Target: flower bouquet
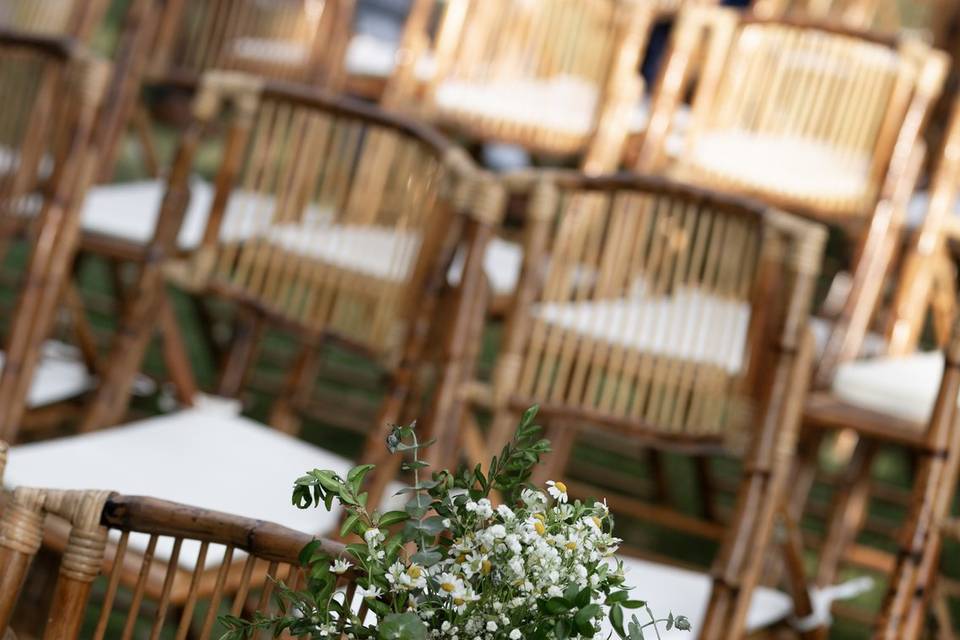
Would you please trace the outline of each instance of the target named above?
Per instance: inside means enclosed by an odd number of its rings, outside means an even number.
[[[682,616],[655,617],[644,601],[632,598],[619,561],[614,557],[620,540],[613,535],[613,518],[604,502],[570,502],[563,482],[548,482],[544,493],[528,483],[533,469],[550,445],[538,437],[535,406],[524,414],[513,441],[484,469],[433,472],[428,481],[418,452],[429,443],[419,443],[414,425],[393,428],[387,440],[389,451],[412,456],[403,466],[413,474],[414,485],[401,491],[410,497],[404,509],[383,513],[368,509],[361,484],[373,465],[357,466],[343,478],[330,471],[315,470],[296,480],[292,501],[301,509],[338,502],[347,512],[340,533],[363,541],[346,545],[344,557],[333,558],[319,550],[319,543],[310,543],[300,556],[309,573],[305,588],[296,591],[278,583],[279,616],[256,615],[249,621],[225,615],[222,621],[228,629],[222,640],[248,639],[261,630],[328,639],[419,640],[438,638],[453,640],[494,640],[596,638],[635,640],[659,637],[659,628],[689,630],[689,622]],[[336,588],[337,578],[350,570],[358,587],[353,600]]]

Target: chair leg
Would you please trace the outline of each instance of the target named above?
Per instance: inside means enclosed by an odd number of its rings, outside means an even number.
[[[815,583],[819,586],[828,586],[835,581],[839,567],[847,550],[855,540],[862,527],[866,517],[868,506],[872,463],[878,450],[874,442],[861,439],[856,448],[828,513],[827,532],[822,547]]]
[[[162,351],[166,367],[177,393],[179,401],[186,406],[192,406],[199,390],[190,360],[187,346],[182,334],[178,320],[168,295],[165,294],[160,308],[159,329],[162,339]]]
[[[292,367],[276,400],[273,404],[268,422],[273,427],[287,434],[296,435],[300,432],[301,422],[296,410],[308,399],[315,384],[321,362],[321,356],[322,344],[311,344],[303,346]]]
[[[935,588],[932,598],[932,608],[937,627],[936,632],[936,636],[937,640],[957,640],[958,636],[954,633],[952,617],[950,613],[948,596],[939,588]]]
[[[253,312],[241,310],[235,324],[234,333],[231,343],[220,368],[221,376],[218,385],[218,394],[227,397],[236,397],[242,390],[261,341],[265,328],[264,320]]]

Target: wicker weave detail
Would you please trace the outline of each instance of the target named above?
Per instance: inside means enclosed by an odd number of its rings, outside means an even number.
[[[42,494],[35,492],[22,491],[18,490],[14,498],[7,506],[0,521],[0,547],[7,548],[26,555],[33,555],[38,551],[42,543],[43,525],[42,507],[43,503]]]

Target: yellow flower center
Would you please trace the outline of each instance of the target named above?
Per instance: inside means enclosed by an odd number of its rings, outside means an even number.
[[[488,575],[492,569],[492,563],[488,560],[483,560],[481,564],[481,571],[484,575]]]
[[[560,481],[556,481],[554,485],[556,489],[563,493],[567,493],[567,488],[565,484]]]
[[[422,576],[421,570],[418,566],[414,565],[408,568],[407,573],[408,576],[413,579],[418,579]]]
[[[546,529],[543,523],[537,520],[534,524],[535,529],[538,534],[542,536],[545,533]]]
[[[466,559],[466,555],[461,553],[457,558],[457,562],[459,563],[463,563]]]
[[[545,522],[545,518],[544,514],[540,513],[536,513],[533,517],[541,522]]]
[[[592,516],[592,519],[598,528],[602,528],[602,522],[599,517],[596,516]]]
[[[566,543],[565,548],[569,550],[575,550],[577,546],[577,543],[573,541],[569,541],[571,542]]]
[[[454,598],[453,600],[454,604],[459,606],[464,604],[465,600],[461,598]]]
[[[442,590],[449,593],[454,591],[455,590],[455,586],[453,583],[449,582],[445,582],[440,584],[440,586]]]

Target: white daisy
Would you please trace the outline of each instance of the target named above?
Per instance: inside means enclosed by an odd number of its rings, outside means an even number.
[[[548,494],[560,503],[567,503],[568,498],[566,485],[560,481],[547,481],[547,490]]]
[[[352,563],[350,561],[343,559],[338,559],[333,562],[331,568],[331,572],[337,575],[342,575],[352,567]]]

